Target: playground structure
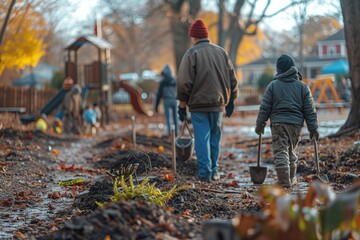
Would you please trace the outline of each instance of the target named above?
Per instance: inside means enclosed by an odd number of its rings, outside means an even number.
[[[334,86],[334,79],[335,79],[334,75],[330,74],[326,75],[319,75],[316,79],[311,81],[311,92],[313,96],[317,95],[315,103],[316,103],[317,108],[328,108],[330,112],[334,111],[335,107],[339,108],[339,111],[342,112],[344,111],[344,105],[345,105],[341,100]],[[310,81],[310,80],[305,79],[304,82],[309,85]],[[333,100],[330,100],[331,94],[333,98]],[[316,94],[319,93],[318,95]]]
[[[65,61],[65,76],[73,78],[75,84],[79,84],[83,88],[82,95],[83,103],[86,103],[87,97],[92,89],[98,92],[91,95],[97,95],[97,101],[101,110],[104,114],[105,118],[102,118],[101,124],[108,124],[110,120],[110,111],[112,103],[112,90],[122,88],[129,93],[132,105],[135,111],[143,115],[150,116],[153,114],[151,111],[147,112],[144,107],[140,96],[142,92],[140,88],[127,81],[123,80],[112,82],[110,75],[111,66],[110,55],[110,50],[113,46],[104,39],[97,36],[84,36],[77,39],[67,47],[65,49],[67,53]],[[20,119],[23,124],[27,124],[35,121],[43,114],[48,115],[61,104],[67,90],[61,88],[55,96],[51,98],[49,102],[37,113],[21,116]],[[78,64],[78,50],[86,44],[90,44],[96,47],[97,53],[97,60],[82,66]]]
[[[98,90],[98,96],[97,101],[101,110],[104,114],[105,118],[102,118],[102,124],[104,124],[104,119],[108,124],[110,120],[109,110],[111,107],[111,101],[112,91],[110,76],[110,55],[110,51],[113,47],[112,44],[104,39],[94,35],[89,36],[82,36],[77,39],[67,47],[65,49],[67,52],[67,56],[65,62],[65,76],[70,76],[75,82],[81,86],[87,86],[91,90]],[[90,44],[97,48],[97,60],[83,66],[78,65],[78,49],[88,44]]]
[[[113,83],[113,89],[123,88],[122,89],[129,93],[130,99],[131,104],[136,112],[149,117],[153,116],[153,112],[151,111],[147,111],[144,107],[142,103],[141,94],[142,91],[140,87],[137,86],[131,82],[127,80],[120,80]]]
[[[112,101],[112,92],[117,90],[118,88],[122,88],[129,93],[132,106],[135,111],[146,116],[152,116],[152,111],[147,112],[144,107],[140,96],[142,92],[140,88],[128,81],[122,80],[111,82],[111,71],[110,50],[113,46],[105,40],[96,36],[85,36],[79,38],[65,49],[68,51],[65,66],[66,75],[71,77],[82,86],[86,85],[90,89],[98,89],[98,100],[100,108],[105,115],[106,119],[106,123],[109,123],[110,114],[109,111],[111,109]],[[86,43],[90,43],[96,47],[98,51],[98,60],[90,64],[84,65],[83,68],[78,65],[78,59],[77,52],[81,46],[85,45]]]

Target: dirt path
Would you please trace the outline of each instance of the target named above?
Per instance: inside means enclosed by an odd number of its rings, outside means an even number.
[[[36,132],[25,132],[7,129],[1,135],[3,141],[0,147],[1,158],[0,165],[2,169],[0,177],[0,214],[1,221],[0,238],[10,238],[15,235],[23,236],[26,232],[26,236],[43,234],[55,230],[64,222],[70,219],[76,212],[72,205],[76,196],[94,183],[99,175],[103,175],[105,173],[93,167],[93,162],[106,148],[95,147],[97,143],[107,137],[89,138],[73,138],[55,137]],[[66,186],[71,179],[80,182],[75,186]],[[61,215],[67,215],[63,219]]]
[[[161,136],[165,130],[161,124],[162,119],[137,119],[137,144],[134,150],[132,142],[130,124],[128,119],[113,125],[95,138],[71,138],[57,137],[47,134],[8,129],[2,130],[0,138],[0,239],[31,239],[49,234],[47,239],[63,239],[65,235],[70,239],[84,238],[89,239],[104,239],[111,231],[113,239],[125,239],[122,234],[137,234],[136,228],[141,229],[140,233],[152,240],[157,236],[174,237],[188,239],[200,239],[203,221],[215,218],[230,219],[242,212],[259,213],[261,206],[258,200],[257,191],[260,186],[250,183],[249,166],[256,164],[257,142],[256,136],[249,133],[253,131],[252,120],[234,117],[225,121],[220,165],[221,181],[211,184],[202,184],[196,180],[196,159],[185,162],[177,162],[178,171],[173,181],[163,178],[167,173],[171,173],[171,156],[169,139]],[[161,210],[156,206],[148,206],[134,202],[128,202],[125,208],[122,203],[99,210],[94,201],[106,202],[113,193],[111,181],[105,171],[118,168],[121,164],[129,161],[130,156],[135,156],[140,162],[149,161],[143,167],[143,172],[139,172],[138,177],[149,177],[161,188],[166,188],[175,184],[179,186],[188,184],[192,187],[187,189],[169,201],[165,209]],[[320,156],[323,168],[327,170],[332,186],[338,191],[345,189],[359,174],[357,157],[360,151],[353,142],[360,140],[358,133],[339,139],[321,139],[320,144]],[[290,194],[305,193],[311,177],[315,172],[313,146],[308,140],[304,139],[299,148],[300,164],[298,177],[300,181],[299,185],[290,190]],[[271,140],[265,137],[262,147],[262,163],[269,168],[265,185],[277,182],[271,159]],[[114,226],[105,221],[101,222],[92,219],[113,218],[120,222],[126,217],[127,221]],[[167,220],[172,226],[158,222],[156,230],[148,221],[156,222],[159,217]],[[70,179],[83,182],[74,186],[64,186]],[[130,217],[128,209],[139,214],[139,219],[135,220]],[[140,213],[149,208],[153,212],[146,216]],[[138,227],[137,221],[143,222]]]

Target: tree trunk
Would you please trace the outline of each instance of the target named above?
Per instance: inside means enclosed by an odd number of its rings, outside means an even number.
[[[344,124],[339,131],[339,133],[344,132],[347,130],[360,128],[360,67],[360,49],[358,45],[360,41],[360,1],[346,0],[341,0],[341,6],[343,15],[345,36],[346,41],[350,73],[350,77],[352,85],[352,102],[351,107],[348,118]]]
[[[184,54],[190,45],[190,39],[188,33],[190,26],[191,22],[190,20],[195,18],[201,8],[201,0],[187,0],[189,1],[181,0],[165,0],[163,1],[171,7],[172,13],[170,20],[171,31],[173,36],[174,52],[175,53],[176,69],[178,69]],[[185,4],[188,4],[188,9],[184,8]]]
[[[226,0],[219,0],[218,7],[219,7],[218,20],[218,44],[219,46],[224,48],[225,47],[225,43],[227,36],[225,36],[224,25],[224,16],[225,8],[224,1]]]
[[[240,46],[241,41],[243,40],[244,34],[240,29],[241,28],[236,28],[236,30],[232,32],[231,36],[231,40],[229,48],[229,56],[235,68],[237,67],[237,60],[236,62],[238,50]]]
[[[175,53],[176,68],[177,70],[179,66],[183,56],[186,51],[190,45],[190,39],[188,36],[188,31],[190,26],[190,22],[183,22],[179,19],[175,17],[170,20],[171,22],[171,33],[172,31],[174,49]]]
[[[5,32],[5,31],[7,27],[8,21],[9,21],[12,10],[16,2],[16,0],[12,0],[9,7],[6,15],[5,20],[2,27],[0,35],[0,47],[2,44],[3,39]]]

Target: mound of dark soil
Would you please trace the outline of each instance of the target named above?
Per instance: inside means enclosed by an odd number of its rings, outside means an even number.
[[[138,163],[139,165],[136,172],[139,175],[143,173],[146,173],[152,169],[150,168],[159,167],[164,167],[171,168],[171,157],[166,155],[153,153],[145,153],[137,151],[131,150],[121,150],[119,151],[113,152],[107,155],[103,156],[101,160],[96,163],[96,167],[108,169],[118,169],[122,166],[126,166],[126,165]]]
[[[98,207],[95,202],[101,202],[99,203],[107,202],[110,200],[110,196],[114,195],[113,187],[113,183],[107,179],[102,180],[104,181],[98,182],[97,182],[89,188],[89,191],[78,195],[76,197],[73,204],[73,207],[76,207],[82,210],[94,210],[98,208]]]
[[[104,239],[108,236],[111,239],[171,239],[171,236],[182,239],[199,239],[201,230],[199,225],[185,221],[182,218],[176,217],[169,211],[165,210],[157,205],[135,201],[129,202],[121,201],[109,205],[95,211],[91,214],[86,216],[76,217],[70,222],[65,223],[65,227],[50,235],[44,236],[37,238],[40,240],[50,239],[54,240],[65,239]]]
[[[159,146],[163,146],[166,149],[171,149],[171,139],[168,137],[164,136],[160,137],[155,135],[152,135],[150,136],[137,133],[136,136],[136,144],[145,146],[149,147],[153,147],[158,148]],[[125,136],[121,137],[122,141],[132,142],[132,132],[128,132]]]
[[[171,155],[163,154],[158,154],[153,152],[147,153],[131,150],[120,150],[111,153],[102,157],[101,160],[96,163],[96,167],[100,168],[109,169],[118,169],[122,166],[138,163],[139,166],[136,172],[138,176],[144,173],[148,173],[152,168],[171,168],[172,164]],[[197,176],[197,164],[195,160],[183,161],[177,160],[177,172],[189,176]]]
[[[174,208],[174,213],[181,214],[187,211],[195,218],[201,218],[205,216],[212,218],[231,218],[234,214],[234,210],[230,204],[226,201],[226,197],[222,196],[217,196],[216,194],[208,192],[204,192],[198,189],[186,189],[181,191],[181,193],[176,195],[171,199],[169,201],[167,205]]]

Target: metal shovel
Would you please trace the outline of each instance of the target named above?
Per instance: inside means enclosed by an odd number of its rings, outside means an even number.
[[[315,137],[313,137],[313,140],[315,152],[316,171],[316,175],[315,178],[320,180],[321,182],[325,183],[329,183],[329,180],[327,175],[325,174],[320,174],[319,163],[318,146],[317,142]]]
[[[264,181],[266,177],[267,173],[267,167],[261,167],[260,164],[261,147],[262,143],[262,136],[263,135],[259,134],[258,151],[257,162],[257,166],[251,166],[249,167],[251,180],[254,184],[262,184]]]

